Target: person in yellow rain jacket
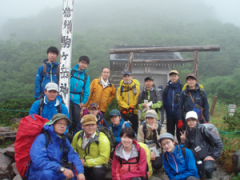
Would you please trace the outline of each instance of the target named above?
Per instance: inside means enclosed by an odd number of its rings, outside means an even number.
[[[135,133],[137,133],[138,129],[138,110],[136,106],[137,106],[138,96],[140,92],[140,88],[136,84],[133,80],[132,82],[132,76],[131,72],[127,71],[126,70],[123,74],[123,84],[118,88],[117,93],[117,100],[121,114],[122,118],[126,121],[128,121],[128,119],[131,123]]]
[[[81,120],[81,122],[83,130],[78,132],[74,137],[72,142],[71,145],[75,151],[76,152],[77,152],[84,167],[84,173],[86,180],[103,180],[105,179],[106,167],[108,163],[110,155],[110,142],[108,138],[104,133],[100,132],[97,128],[97,119],[94,115],[90,114],[86,114]]]

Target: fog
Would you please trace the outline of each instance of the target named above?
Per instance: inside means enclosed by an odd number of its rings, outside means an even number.
[[[62,0],[43,0],[39,1],[27,0],[9,0],[7,1],[1,0],[1,6],[0,17],[1,15],[0,27],[6,23],[8,19],[13,18],[22,18],[36,15],[40,12],[47,8],[51,9],[52,8],[57,7],[61,8],[62,4]],[[220,20],[224,22],[231,23],[236,24],[234,25],[240,26],[240,19],[239,21],[240,13],[239,9],[240,5],[240,1],[238,0],[201,0],[210,8],[212,8],[214,15]],[[104,7],[104,2],[108,1],[104,0],[75,0],[74,3],[80,7],[86,3],[92,3],[94,8],[94,3],[96,3],[101,6],[102,4]],[[126,1],[118,0],[121,3],[125,3],[126,6],[128,6],[130,1]],[[159,0],[159,1],[158,5],[163,6],[166,2]],[[135,0],[130,3],[130,4],[134,3],[139,4],[140,0]],[[143,0],[151,4],[151,2],[157,2],[152,0],[151,1]],[[90,12],[94,9],[89,9]],[[199,2],[198,0],[194,0],[194,1]],[[113,1],[114,0],[110,0],[109,2]],[[112,8],[116,8],[118,7],[114,7]],[[182,0],[185,1],[187,0]]]

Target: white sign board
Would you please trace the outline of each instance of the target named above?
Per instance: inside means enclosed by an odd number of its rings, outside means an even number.
[[[69,111],[69,103],[70,83],[70,75],[71,61],[72,41],[73,20],[73,10],[74,0],[63,0],[62,22],[62,30],[61,43],[60,62],[60,76],[59,87],[59,91],[63,98],[63,100]]]
[[[229,110],[228,108],[229,114],[229,116],[233,116],[236,108],[237,106],[234,104],[229,104]]]

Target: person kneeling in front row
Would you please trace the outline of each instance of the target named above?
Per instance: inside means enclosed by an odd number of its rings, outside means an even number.
[[[78,154],[84,167],[84,174],[86,178],[86,180],[103,180],[105,179],[106,167],[108,163],[110,155],[110,142],[108,138],[104,133],[100,132],[97,128],[97,117],[91,114],[87,114],[81,119],[82,129],[84,130],[79,131],[74,137],[71,145]]]

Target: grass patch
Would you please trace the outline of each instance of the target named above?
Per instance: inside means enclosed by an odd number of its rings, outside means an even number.
[[[0,143],[0,148],[5,148],[9,145],[14,143],[14,141],[8,140],[6,141],[4,141],[1,145]]]
[[[216,104],[213,116],[209,118],[211,123],[212,123],[219,129],[226,132],[233,132],[237,131],[239,126],[240,126],[240,122],[239,113],[240,113],[239,108],[236,109],[236,113],[231,117],[228,116],[228,105],[218,101]],[[234,169],[232,161],[232,157],[233,153],[240,149],[240,133],[228,133],[224,134],[220,132],[222,141],[224,145],[223,150],[221,155],[217,160],[218,163],[221,164],[222,168],[229,174],[234,172]],[[212,99],[209,99],[209,107],[211,107],[212,103]],[[240,180],[240,176],[238,175],[239,176],[233,178]]]

